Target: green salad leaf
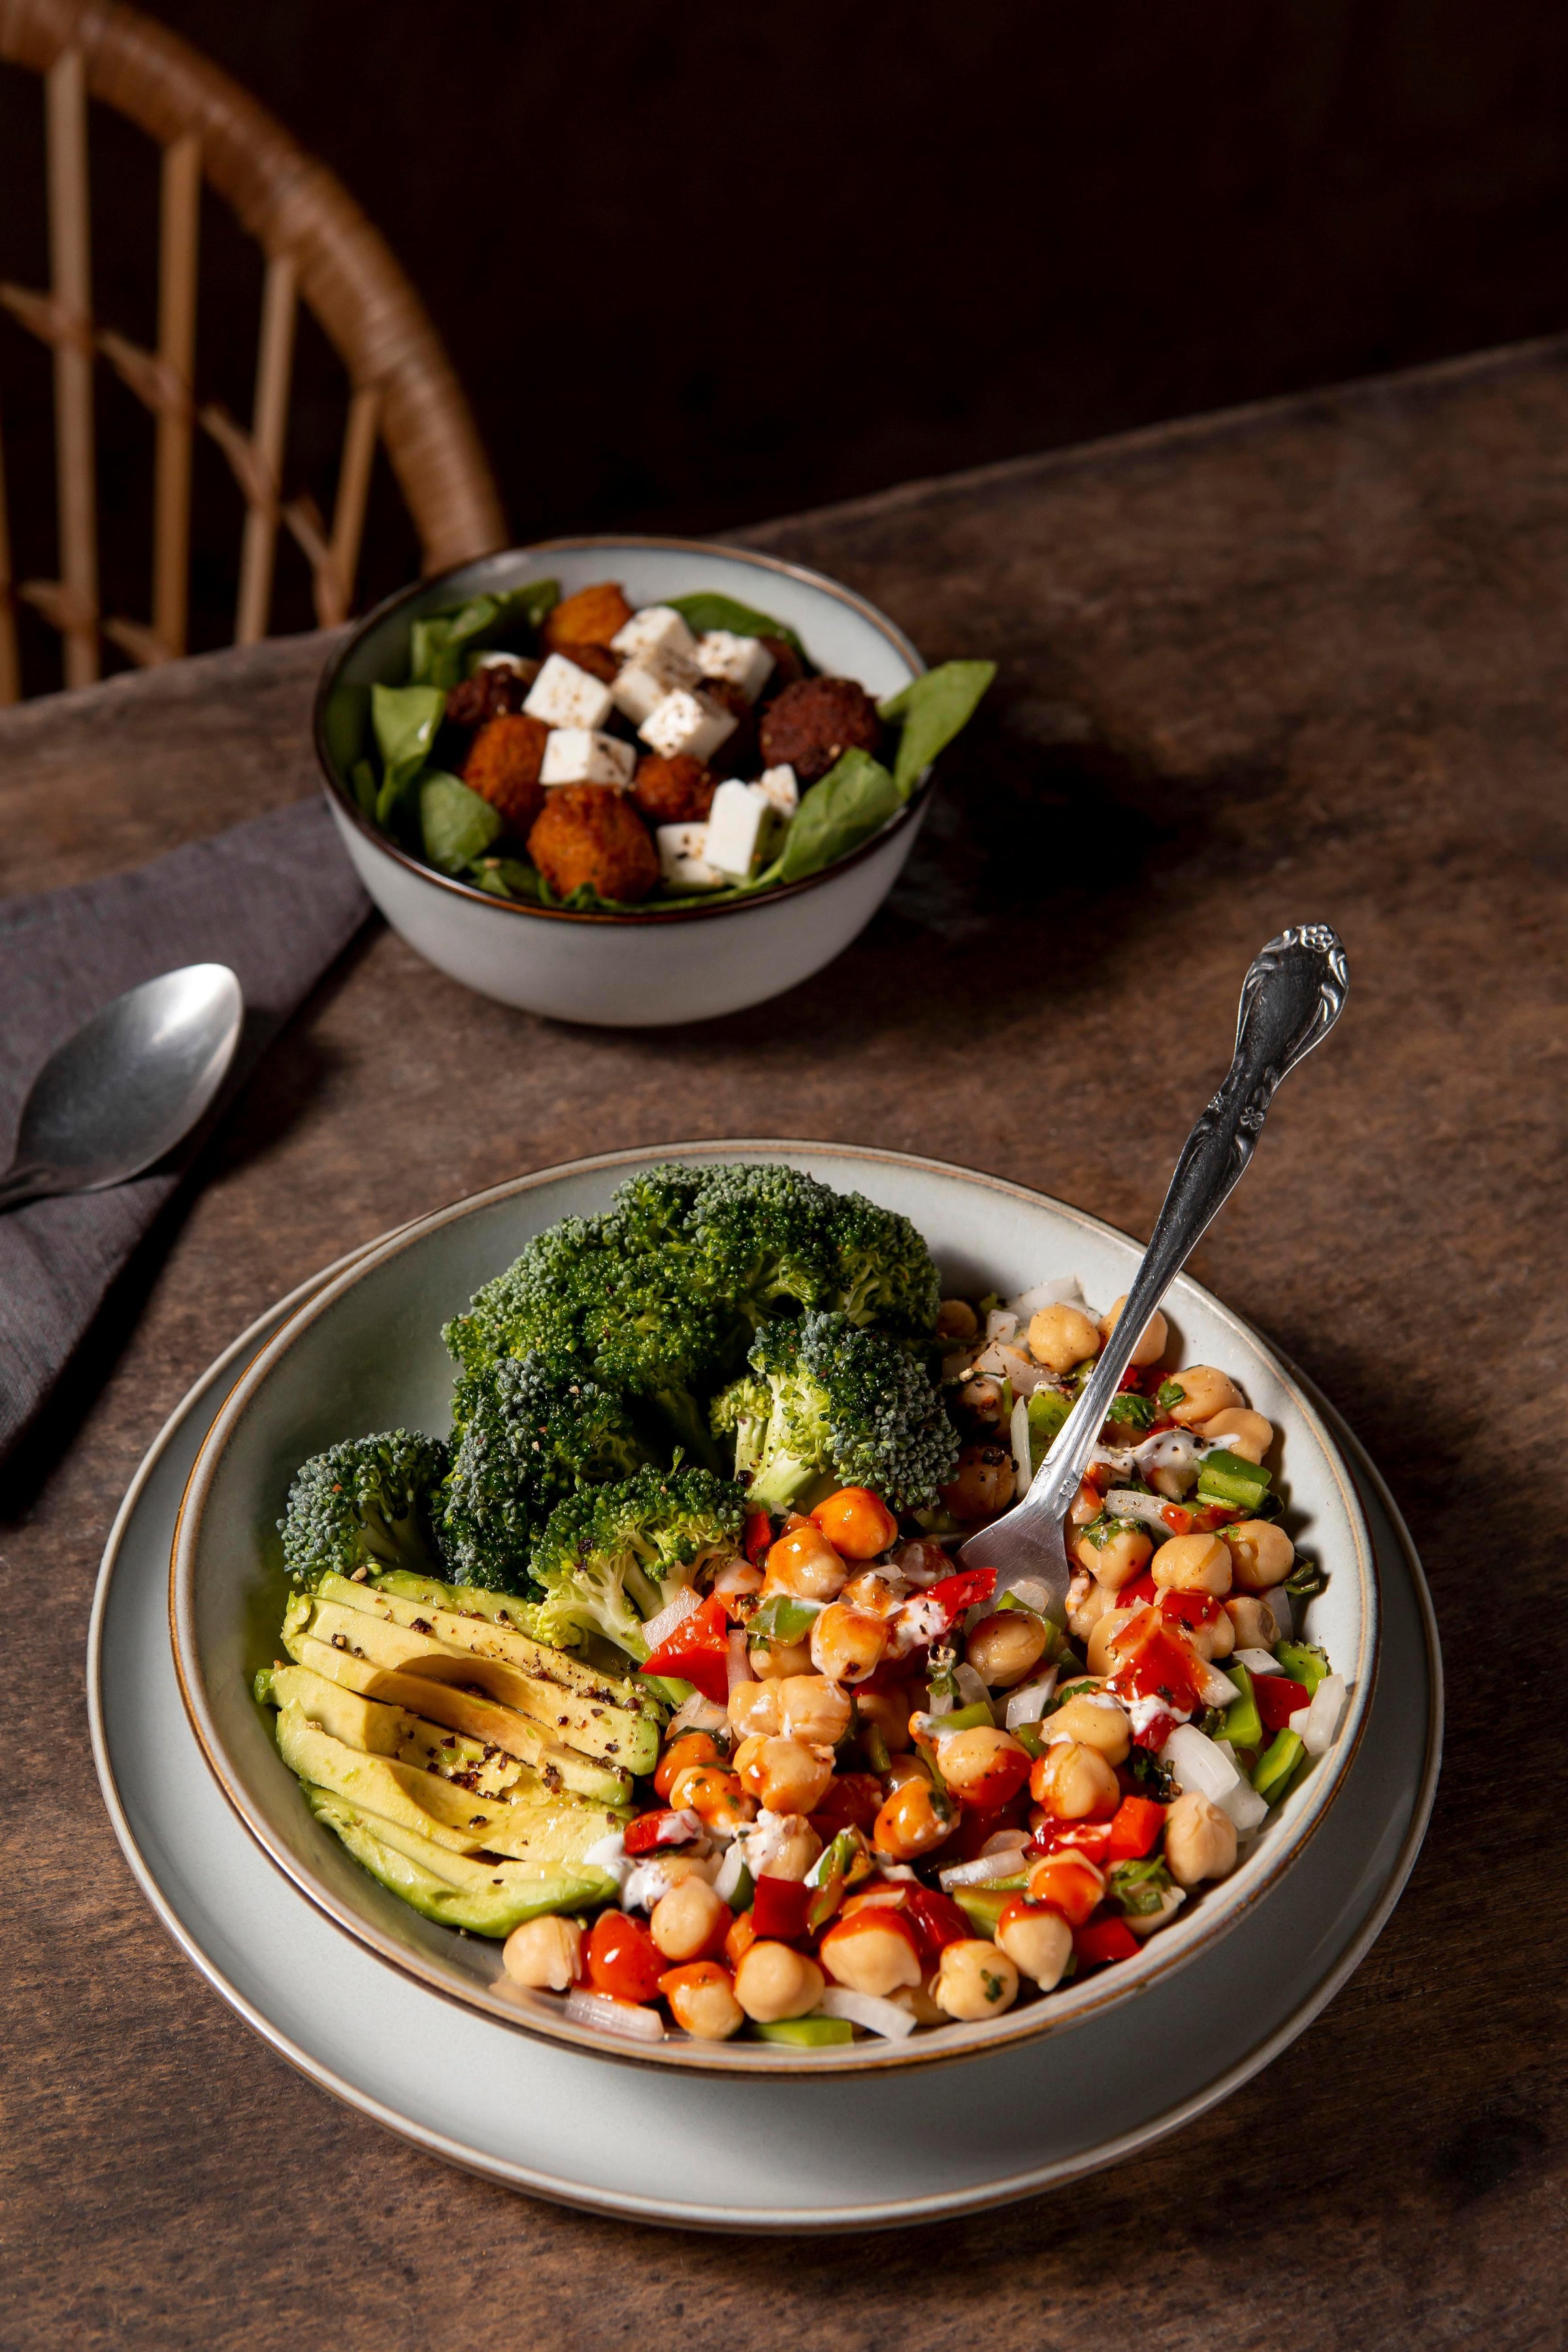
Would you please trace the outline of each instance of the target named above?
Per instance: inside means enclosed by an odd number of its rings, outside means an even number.
[[[722,630],[737,635],[773,636],[786,642],[803,660],[808,660],[803,642],[792,628],[776,619],[719,593],[705,592],[662,600],[682,615],[694,634]]]
[[[503,821],[499,811],[455,776],[440,770],[426,768],[420,778],[418,801],[421,833],[426,856],[440,871],[454,876],[462,875],[501,833]]]
[[[878,707],[883,720],[902,726],[893,774],[900,800],[908,800],[921,773],[965,726],[996,674],[996,664],[983,660],[954,660],[925,673]]]
[[[374,821],[379,788],[374,770],[370,761],[362,758],[354,761],[350,771],[350,779],[356,803],[363,815]]]
[[[410,638],[410,683],[449,690],[462,679],[468,656],[510,630],[535,629],[559,600],[559,583],[552,578],[531,582],[500,595],[481,594],[448,613],[430,614],[413,622]]]
[[[373,727],[383,763],[383,773],[374,808],[374,821],[385,830],[426,763],[445,709],[445,692],[427,684],[391,688],[377,684],[372,687]]]
[[[758,879],[758,886],[793,881],[816,873],[843,856],[882,826],[903,803],[892,773],[860,748],[845,752],[833,768],[803,795],[781,856]]]
[[[482,856],[470,862],[469,877],[480,888],[500,898],[542,902],[543,889],[542,877],[531,865],[516,858]]]

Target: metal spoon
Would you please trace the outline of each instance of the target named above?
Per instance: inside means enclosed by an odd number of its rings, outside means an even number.
[[[1226,1077],[1196,1122],[1182,1151],[1152,1234],[1120,1315],[1070,1414],[1019,1504],[964,1544],[959,1556],[966,1569],[994,1568],[1000,1592],[1026,1579],[1042,1584],[1059,1605],[1071,1577],[1062,1526],[1134,1347],[1167,1289],[1249,1163],[1274,1092],[1284,1076],[1329,1033],[1342,1009],[1349,985],[1345,954],[1337,934],[1324,924],[1289,928],[1263,948],[1247,972],[1241,992],[1235,1056]]]
[[[122,1182],[153,1164],[185,1136],[208,1108],[229,1067],[243,1027],[244,999],[236,973],[219,963],[201,963],[174,971],[133,988],[102,1008],[55,1051],[35,1078],[19,1120],[16,1159],[0,1181],[0,1211],[42,1196],[102,1189]]]

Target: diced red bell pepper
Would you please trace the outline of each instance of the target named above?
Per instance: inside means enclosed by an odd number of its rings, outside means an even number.
[[[990,1600],[995,1590],[996,1573],[994,1570],[989,1568],[957,1573],[941,1580],[919,1598],[942,1607],[950,1629],[971,1609]]]
[[[762,1566],[773,1539],[770,1515],[759,1509],[748,1513],[744,1523],[743,1546],[746,1558],[754,1566]]]
[[[1177,1721],[1176,1716],[1161,1708],[1131,1733],[1131,1745],[1157,1754],[1164,1746]]]
[[[803,1937],[806,1931],[808,1912],[814,1890],[804,1883],[764,1874],[756,1878],[752,1915],[755,1937],[789,1942]]]
[[[1073,1947],[1081,1967],[1096,1967],[1136,1957],[1141,1948],[1139,1941],[1121,1918],[1107,1918],[1089,1922],[1073,1931]]]
[[[1145,1571],[1142,1575],[1122,1588],[1117,1595],[1117,1607],[1123,1608],[1153,1605],[1159,1598],[1159,1589],[1155,1586],[1152,1572]]]
[[[829,1783],[827,1791],[810,1818],[812,1826],[826,1845],[847,1826],[871,1831],[885,1798],[885,1791],[874,1774],[855,1772],[838,1776]]]
[[[1206,1503],[1194,1508],[1193,1513],[1194,1529],[1199,1532],[1212,1532],[1237,1519],[1241,1515],[1237,1509],[1226,1505],[1215,1503]]]
[[[1279,1675],[1258,1675],[1253,1678],[1253,1692],[1263,1724],[1271,1732],[1287,1727],[1290,1715],[1310,1704],[1310,1694],[1302,1685]]]
[[[628,1822],[624,1833],[625,1851],[629,1855],[641,1855],[662,1848],[691,1843],[701,1832],[703,1824],[696,1814],[688,1811],[667,1809],[647,1812]]]
[[[1142,1392],[1143,1374],[1142,1368],[1130,1364],[1118,1383],[1118,1391]]]
[[[728,1625],[723,1601],[716,1593],[687,1614],[639,1669],[647,1676],[666,1675],[688,1680],[710,1702],[723,1706],[728,1697]]]
[[[1137,1795],[1126,1796],[1110,1825],[1108,1853],[1112,1861],[1142,1859],[1151,1853],[1162,1832],[1165,1808],[1157,1801]]]
[[[1162,1507],[1161,1517],[1166,1527],[1176,1536],[1183,1536],[1192,1531],[1194,1516],[1192,1510],[1182,1505],[1170,1503]]]
[[[1201,1696],[1203,1667],[1192,1651],[1164,1632],[1160,1612],[1152,1608],[1121,1630],[1117,1641],[1118,1654],[1122,1662],[1106,1685],[1117,1697],[1160,1697],[1177,1710],[1194,1706]]]
[[[973,1931],[967,1915],[952,1897],[940,1891],[910,1884],[901,1908],[912,1926],[921,1945],[923,1958],[934,1958],[946,1945],[972,1937]]]
[[[1108,1859],[1112,1822],[1103,1821],[1047,1823],[1035,1833],[1034,1851],[1039,1854],[1076,1852],[1099,1866]]]
[[[611,1910],[601,1913],[589,1937],[586,1955],[588,1979],[595,1990],[634,2003],[650,2002],[658,1997],[659,1979],[668,1964],[658,1951],[647,1928],[626,1914]]]

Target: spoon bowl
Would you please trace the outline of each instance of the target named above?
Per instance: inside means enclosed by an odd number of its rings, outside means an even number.
[[[13,1168],[0,1179],[0,1209],[42,1196],[102,1189],[125,1181],[157,1162],[188,1133],[211,1105],[230,1066],[243,1026],[244,999],[236,973],[219,963],[200,963],[169,971],[126,992],[94,1014],[56,1050],[36,1076],[21,1114]]]

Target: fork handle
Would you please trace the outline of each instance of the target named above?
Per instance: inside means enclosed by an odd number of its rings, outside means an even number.
[[[1262,949],[1248,969],[1240,996],[1235,1055],[1228,1073],[1193,1128],[1175,1166],[1159,1217],[1121,1314],[1083,1390],[1024,1499],[1022,1510],[1061,1518],[1073,1499],[1111,1402],[1143,1329],[1172,1282],[1249,1164],[1272,1097],[1281,1080],[1331,1030],[1343,1007],[1349,983],[1345,954],[1337,934],[1325,924],[1289,928]]]

